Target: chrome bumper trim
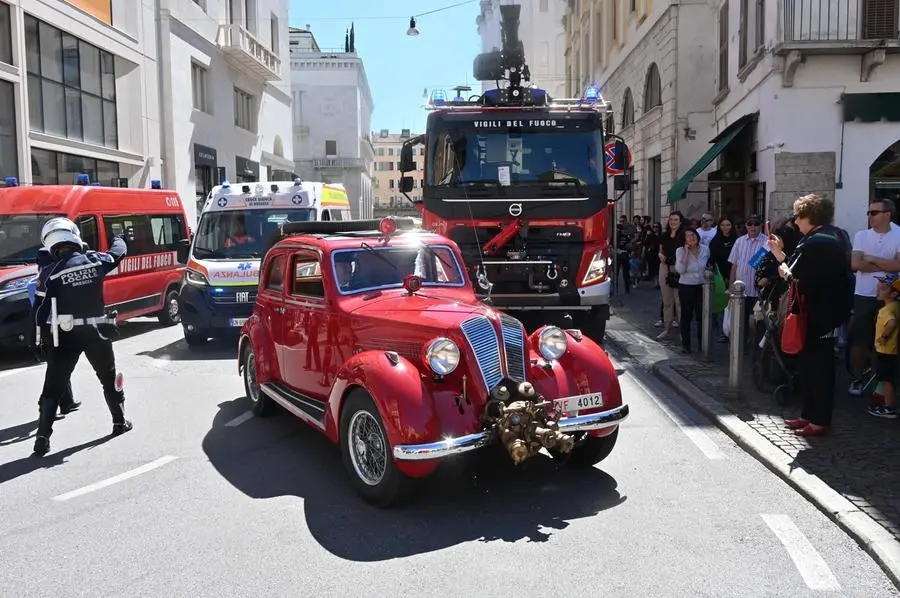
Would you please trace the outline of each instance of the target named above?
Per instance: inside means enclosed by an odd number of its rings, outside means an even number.
[[[484,431],[455,438],[449,438],[438,442],[410,445],[398,445],[393,448],[393,455],[396,460],[407,461],[414,461],[436,459],[480,449],[489,444],[491,440],[490,432]],[[583,431],[594,431],[617,426],[629,416],[629,405],[623,405],[606,411],[578,416],[559,419],[559,430],[564,433],[569,433]]]

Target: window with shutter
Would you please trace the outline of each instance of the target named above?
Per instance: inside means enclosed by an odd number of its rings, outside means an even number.
[[[863,13],[861,38],[866,40],[881,39],[898,39],[898,4],[896,0],[863,0],[862,5]]]

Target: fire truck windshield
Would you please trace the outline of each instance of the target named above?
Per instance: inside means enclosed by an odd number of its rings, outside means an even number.
[[[528,187],[527,193],[535,193],[535,186],[546,190],[566,185],[575,195],[588,193],[587,187],[594,187],[593,191],[604,183],[602,129],[587,118],[566,119],[564,114],[554,118],[546,114],[526,115],[514,117],[473,119],[470,114],[466,120],[442,120],[429,130],[429,163],[427,185],[440,188],[455,188],[482,185],[497,187],[509,187],[513,196],[516,188]]]
[[[530,110],[515,111],[499,110],[479,113],[434,113],[429,118],[426,135],[428,140],[426,176],[422,197],[426,210],[442,218],[451,219],[473,217],[492,218],[507,217],[513,203],[528,202],[528,215],[532,217],[556,217],[589,218],[607,206],[607,192],[604,165],[604,136],[600,115],[592,111],[570,111]]]

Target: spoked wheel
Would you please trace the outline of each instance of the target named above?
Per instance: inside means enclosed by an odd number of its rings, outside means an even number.
[[[275,409],[275,404],[268,396],[261,392],[257,379],[255,355],[248,341],[241,354],[241,364],[246,395],[252,404],[251,411],[258,416],[264,416],[271,415]]]
[[[366,501],[376,506],[385,507],[393,506],[406,498],[412,487],[412,479],[406,476],[396,467],[387,434],[378,411],[370,396],[363,390],[357,389],[347,397],[341,416],[341,448],[344,464],[358,491]]]

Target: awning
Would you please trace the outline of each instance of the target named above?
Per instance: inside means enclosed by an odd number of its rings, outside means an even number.
[[[667,203],[672,204],[684,198],[690,183],[712,163],[719,155],[751,122],[755,122],[758,112],[740,118],[710,141],[714,144],[667,192]]]

